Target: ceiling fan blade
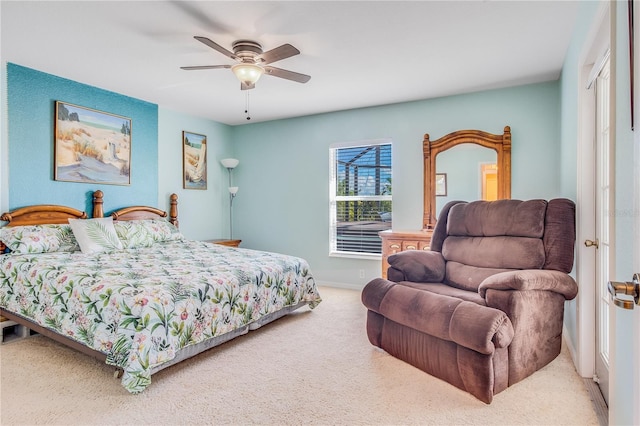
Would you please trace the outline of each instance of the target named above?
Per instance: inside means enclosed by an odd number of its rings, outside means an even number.
[[[246,84],[245,82],[241,82],[241,90],[248,90],[253,89],[255,88],[255,84]]]
[[[265,65],[271,63],[294,56],[301,53],[299,50],[290,44],[285,44],[283,45],[258,55],[256,59]]]
[[[186,66],[180,67],[181,69],[186,70],[197,70],[212,69],[216,69],[231,68],[231,66],[229,65],[206,65],[204,66]]]
[[[201,42],[224,55],[229,57],[235,60],[239,59],[238,58],[235,54],[221,46],[209,39],[205,37],[199,36],[194,36],[195,39]]]
[[[290,80],[301,83],[305,83],[309,81],[311,77],[307,75],[295,72],[274,67],[270,66],[265,67],[265,74],[269,75]]]

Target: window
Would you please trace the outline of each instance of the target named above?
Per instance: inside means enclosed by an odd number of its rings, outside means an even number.
[[[335,144],[330,147],[330,254],[364,256],[379,255],[381,251],[381,240],[378,234],[381,231],[391,229],[392,219],[392,145],[389,139],[346,144]]]

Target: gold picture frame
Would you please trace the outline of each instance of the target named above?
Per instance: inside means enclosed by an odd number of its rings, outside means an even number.
[[[55,102],[54,135],[54,180],[59,181],[97,184],[130,185],[131,169],[131,134],[132,122],[129,118],[105,112],[60,101]]]

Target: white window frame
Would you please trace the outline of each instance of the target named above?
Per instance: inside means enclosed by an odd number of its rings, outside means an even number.
[[[336,196],[338,180],[337,179],[336,156],[337,150],[342,148],[363,147],[391,144],[392,148],[391,154],[393,159],[393,142],[391,138],[384,138],[380,139],[333,143],[330,145],[329,166],[330,174],[329,197],[329,215],[330,219],[329,234],[329,257],[335,257],[365,259],[381,259],[382,253],[362,253],[337,250],[337,202],[346,200],[367,201],[392,201],[392,195],[374,196],[361,196],[357,197],[351,196]],[[393,172],[393,160],[392,162],[392,174]]]

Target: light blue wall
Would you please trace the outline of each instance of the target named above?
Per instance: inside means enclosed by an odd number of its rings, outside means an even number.
[[[576,20],[575,27],[571,42],[566,55],[560,80],[561,102],[561,126],[560,130],[561,134],[561,183],[563,192],[573,195],[569,198],[575,199],[577,188],[577,157],[579,114],[579,103],[580,97],[579,92],[583,90],[580,82],[581,68],[581,57],[584,53],[586,40],[600,5],[598,1],[580,2],[579,14]]]
[[[229,207],[228,174],[218,160],[233,156],[231,137],[231,127],[203,118],[195,117],[159,107],[159,135],[158,144],[159,174],[158,179],[159,187],[157,205],[166,211],[169,207],[169,196],[173,193],[178,194],[180,231],[188,238],[199,239],[225,238],[229,236],[228,223]],[[182,131],[207,135],[207,190],[183,189],[182,146]]]
[[[545,83],[400,104],[345,111],[272,122],[244,125],[233,129],[234,149],[243,166],[236,171],[241,192],[234,203],[238,237],[243,239],[246,247],[294,254],[308,259],[318,282],[339,283],[359,288],[371,279],[380,275],[381,261],[329,257],[329,145],[338,142],[385,138],[393,139],[394,229],[420,229],[423,214],[422,145],[424,133],[429,133],[432,140],[459,129],[478,129],[501,134],[505,125],[511,126],[513,142],[512,159],[512,197],[517,198],[550,198],[567,195],[560,191],[559,165],[559,86],[557,82]],[[359,270],[365,270],[365,278],[359,278]]]
[[[512,127],[512,197],[517,198],[549,198],[566,195],[559,190],[559,84],[554,82],[392,105],[233,127],[169,110],[131,98],[15,65],[8,65],[9,97],[10,207],[35,203],[53,202],[89,209],[91,192],[97,188],[105,191],[105,211],[135,202],[168,209],[168,194],[178,193],[181,230],[189,238],[204,239],[228,237],[229,211],[228,174],[218,161],[231,155],[241,160],[234,172],[234,184],[241,188],[234,204],[234,237],[243,239],[243,246],[298,255],[307,259],[319,281],[359,287],[380,274],[380,261],[329,257],[328,204],[329,145],[338,142],[391,138],[394,145],[394,229],[420,229],[422,217],[422,139],[427,131],[433,140],[456,129],[479,129],[500,134],[506,124]],[[53,106],[56,99],[131,117],[133,121],[132,185],[128,187],[57,182],[52,180]],[[208,138],[208,190],[182,190],[182,130],[205,134]],[[34,110],[38,120],[47,124],[30,125]],[[44,188],[35,193],[33,187]],[[360,279],[360,269],[366,272]]]
[[[68,205],[91,214],[91,193],[100,188],[105,194],[104,210],[111,210],[125,205],[133,199],[149,205],[155,205],[158,191],[158,163],[157,148],[158,134],[157,105],[13,64],[8,62],[7,66],[8,144],[9,209],[26,205],[47,203]],[[53,180],[53,161],[55,100],[57,100],[132,118],[131,185],[127,186],[61,182]]]

